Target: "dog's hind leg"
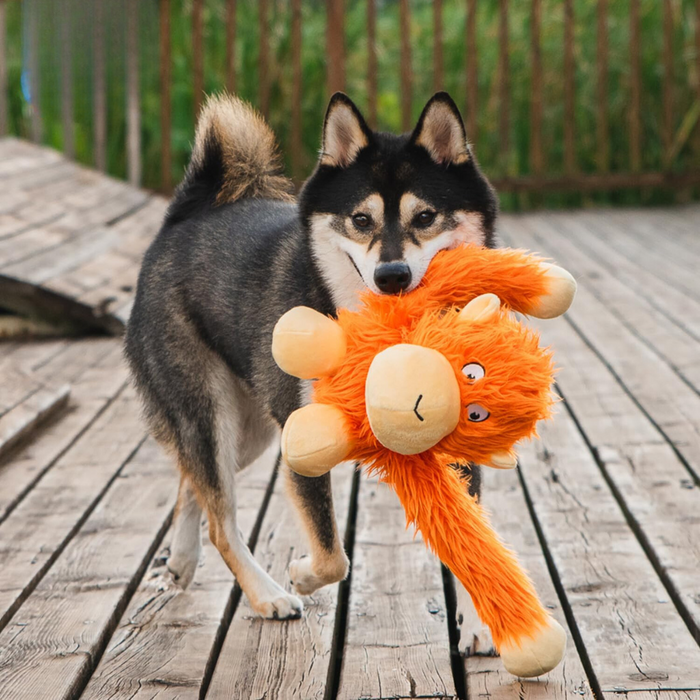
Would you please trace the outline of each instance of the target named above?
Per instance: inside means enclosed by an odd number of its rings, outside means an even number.
[[[283,619],[300,617],[304,605],[299,598],[287,592],[266,573],[253,557],[237,525],[236,473],[245,467],[261,453],[275,433],[274,425],[261,414],[259,408],[240,381],[231,375],[225,367],[218,366],[211,374],[212,397],[215,405],[214,420],[216,451],[216,487],[204,482],[198,486],[208,513],[210,536],[255,611],[264,618]]]
[[[202,509],[197,500],[191,482],[188,477],[182,473],[174,516],[174,532],[171,547],[171,552],[167,565],[176,583],[183,588],[187,588],[191,583],[200,559],[201,551],[201,529]]]
[[[289,568],[290,579],[297,593],[304,595],[309,595],[322,586],[340,581],[347,575],[349,563],[338,534],[332,498],[330,472],[318,477],[307,477],[300,475],[283,465],[286,473],[288,493],[296,507],[310,544],[311,556],[302,557],[291,562]]]
[[[456,600],[457,604],[456,613],[456,621],[460,634],[459,648],[466,656],[481,655],[491,656],[496,654],[490,630],[480,619],[474,605],[471,597],[459,580],[455,578]],[[481,467],[473,464],[461,464],[457,466],[469,480],[469,494],[480,499],[482,490],[481,477]]]

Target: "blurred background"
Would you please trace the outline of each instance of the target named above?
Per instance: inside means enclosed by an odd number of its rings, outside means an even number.
[[[58,148],[78,161],[167,194],[182,176],[193,136],[196,115],[204,94],[229,88],[253,103],[267,116],[281,142],[289,171],[300,183],[315,164],[322,119],[330,92],[344,89],[380,130],[409,130],[434,90],[447,89],[463,111],[469,136],[484,170],[500,190],[503,207],[510,210],[595,204],[658,204],[696,200],[700,181],[700,0],[300,0],[0,0],[0,133],[10,133]]]

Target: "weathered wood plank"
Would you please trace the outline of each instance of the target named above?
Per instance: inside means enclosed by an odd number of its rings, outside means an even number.
[[[5,413],[0,418],[0,460],[4,457],[8,452],[20,442],[25,439],[41,424],[66,407],[70,393],[70,387],[66,385],[56,387],[49,386],[37,389],[30,394],[20,403]]]
[[[691,388],[644,342],[621,324],[616,316],[584,286],[580,286],[575,305],[568,311],[568,317],[590,346],[603,357],[623,385],[674,446],[696,477],[700,477],[700,396]]]
[[[18,700],[54,700],[74,698],[82,690],[111,630],[160,540],[168,521],[177,490],[177,478],[171,462],[152,440],[146,442],[129,461],[102,500],[72,539],[62,554],[0,636],[0,680],[5,692]]]
[[[198,700],[217,644],[223,629],[227,626],[232,612],[233,579],[229,570],[210,541],[204,528],[203,559],[188,590],[183,591],[169,581],[165,562],[169,552],[170,534],[166,537],[163,549],[155,558],[123,615],[91,680],[82,696],[86,700],[147,700],[158,694],[161,700]],[[239,505],[237,513],[238,524],[246,540],[250,540],[268,491],[278,448],[273,445],[257,462],[239,476],[237,486]],[[226,658],[220,658],[221,665],[229,662]]]
[[[493,700],[535,700],[592,699],[592,695],[588,680],[566,622],[565,616],[550,576],[540,542],[531,519],[520,483],[514,473],[482,468],[483,497],[482,501],[491,515],[491,521],[496,531],[515,552],[532,579],[543,603],[568,632],[567,650],[563,662],[554,670],[539,680],[518,684],[513,676],[506,672],[500,659],[496,657],[474,656],[465,659],[465,670],[467,674],[467,695],[471,698],[487,697]]]
[[[439,561],[429,552],[420,538],[414,538],[405,525],[405,514],[395,494],[387,486],[362,477],[360,482],[346,641],[338,700],[416,697],[456,698],[450,662],[450,647],[443,584]]]
[[[576,425],[566,412],[561,411],[554,420],[540,426],[541,442],[524,444],[520,447],[522,475],[538,521],[599,685],[604,691],[693,688],[697,687],[696,669],[700,668],[700,650],[674,606],[669,604],[668,595],[627,522]]]
[[[48,472],[0,526],[0,628],[5,626],[43,576],[119,474],[122,468],[144,439],[144,429],[140,420],[137,400],[132,390],[127,388],[98,419],[91,428]]]
[[[70,343],[66,350],[50,358],[34,370],[39,377],[48,376],[54,381],[70,383],[71,395],[67,410],[48,420],[34,440],[19,447],[0,462],[0,521],[5,520],[8,514],[41,478],[82,435],[110,404],[128,378],[123,361],[121,343],[113,339],[92,339]],[[29,349],[46,343],[33,343],[29,346],[23,344],[22,359],[26,359]]]
[[[336,609],[338,596],[338,584],[322,588],[304,600],[305,610],[301,620],[272,624],[257,617],[245,597],[240,602],[224,643],[207,695],[212,700],[271,696],[288,699],[321,700],[326,697],[326,683],[331,662]],[[256,550],[256,558],[275,581],[286,582],[288,564],[294,559],[306,553],[306,544],[297,524],[296,515],[284,492],[284,475],[280,475],[267,511]],[[354,467],[351,462],[334,468],[332,479],[339,531],[343,533],[346,529]]]
[[[543,249],[574,275],[582,286],[602,303],[616,316],[619,323],[654,349],[679,375],[700,392],[700,341],[673,322],[661,311],[624,284],[615,273],[602,267],[599,260],[582,252],[571,239],[544,217],[527,217],[518,224],[518,239],[531,249]]]
[[[544,342],[555,346],[559,363],[565,367],[558,377],[559,384],[568,404],[585,434],[608,481],[614,485],[615,494],[638,531],[638,535],[663,574],[667,587],[671,587],[679,604],[684,608],[684,614],[700,639],[700,612],[697,601],[697,573],[700,568],[700,521],[697,516],[699,484],[694,482],[671,446],[639,409],[603,363],[567,323],[559,321],[539,324]]]

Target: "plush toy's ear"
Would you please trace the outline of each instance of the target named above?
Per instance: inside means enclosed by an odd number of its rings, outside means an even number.
[[[470,157],[464,125],[458,109],[451,97],[445,92],[438,92],[433,96],[424,109],[411,137],[412,143],[425,148],[436,163],[444,165],[466,163]]]
[[[461,319],[469,321],[482,321],[487,320],[496,314],[500,309],[501,303],[499,297],[494,294],[483,294],[473,299],[460,311],[459,316]]]
[[[345,357],[346,349],[345,333],[340,325],[332,319],[308,307],[300,306],[292,309],[281,317],[273,330],[272,353],[277,364],[286,373],[302,379],[313,379],[333,373],[340,365]]]
[[[371,132],[360,112],[353,102],[344,93],[336,92],[330,100],[324,123],[320,164],[340,168],[348,167],[356,158],[359,152],[370,144]]]

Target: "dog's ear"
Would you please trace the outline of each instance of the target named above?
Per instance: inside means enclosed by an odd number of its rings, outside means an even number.
[[[423,111],[411,137],[411,142],[426,149],[433,160],[439,164],[461,164],[467,162],[471,156],[467,142],[466,133],[460,112],[451,97],[445,92],[438,92],[429,101]]]
[[[331,98],[326,114],[324,123],[320,164],[329,166],[343,168],[352,164],[361,150],[370,144],[371,131],[354,103],[344,93],[336,92]]]

